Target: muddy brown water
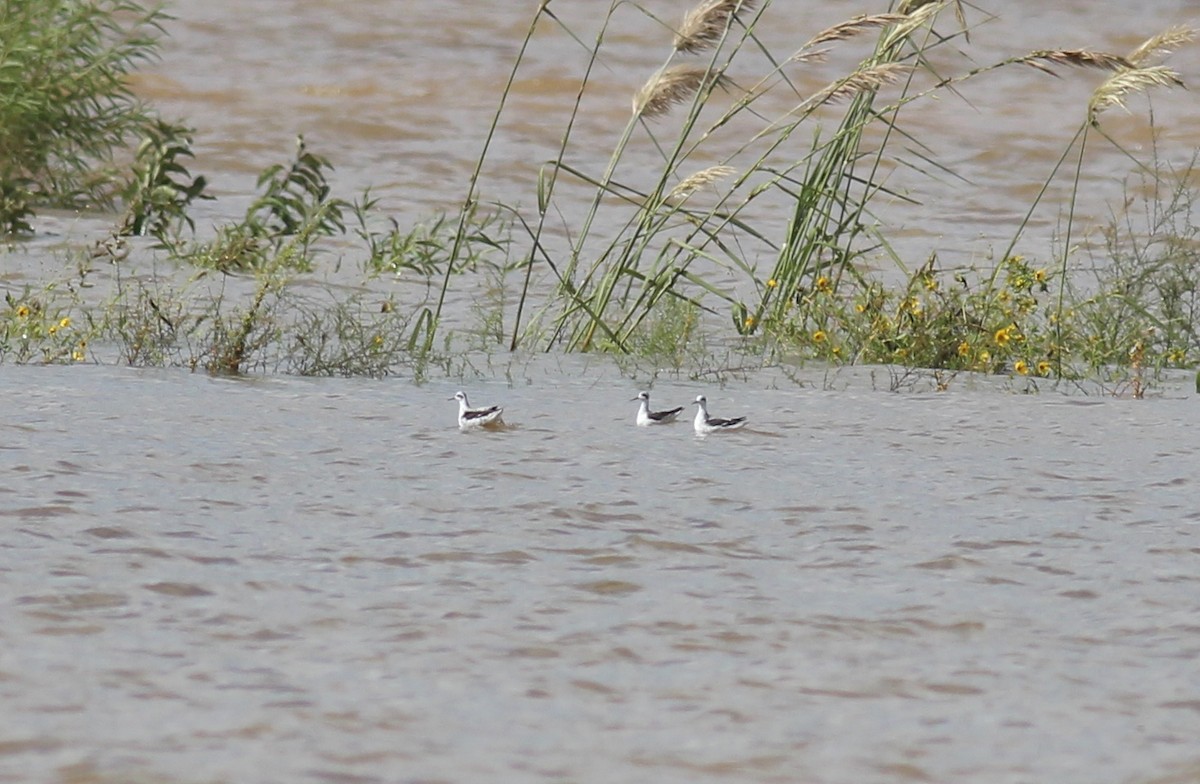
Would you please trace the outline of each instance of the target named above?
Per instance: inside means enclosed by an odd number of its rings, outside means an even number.
[[[458,433],[451,382],[244,380],[100,367],[7,367],[0,378],[4,398],[0,650],[0,781],[311,781],[1132,782],[1192,781],[1200,771],[1200,437],[1194,397],[1178,394],[1147,400],[1015,395],[965,386],[945,395],[749,384],[720,389],[665,378],[653,389],[656,404],[682,404],[704,390],[715,414],[750,416],[752,429],[698,439],[687,422],[653,430],[634,426],[633,382],[570,358],[509,367],[514,383],[475,383],[474,401],[506,405],[507,432]]]
[[[0,368],[0,717],[0,782],[137,782],[1058,782],[1144,784],[1200,780],[1200,431],[1196,399],[1181,378],[1147,400],[1014,391],[965,377],[944,394],[894,394],[867,369],[833,377],[756,374],[723,387],[661,373],[653,388],[655,406],[682,405],[704,391],[714,415],[749,415],[751,430],[697,440],[686,422],[653,431],[634,427],[636,385],[604,358],[498,356],[467,381],[242,379],[96,366]],[[340,187],[373,187],[400,216],[456,203],[530,9],[468,2],[212,0],[178,5],[161,62],[137,81],[140,92],[198,127],[196,169],[210,174],[223,198],[201,206],[211,221],[238,217],[260,168],[286,156],[297,131],[336,163]],[[1010,70],[909,116],[918,131],[974,183],[922,184],[922,207],[889,206],[915,247],[978,260],[1004,239],[1079,121],[1094,77]],[[972,38],[981,63],[1025,49],[1084,46],[1121,51],[1197,10],[1193,2],[1009,4]],[[489,194],[531,204],[532,163],[550,157],[580,48],[548,29],[540,31],[490,167]],[[661,60],[664,34],[630,6],[586,106],[579,152],[608,150],[627,114],[630,90]],[[822,27],[876,6],[777,2],[766,42],[784,52]],[[56,242],[104,232],[102,219],[50,216],[47,231],[6,271],[8,288],[45,277]],[[1196,143],[1196,103],[1189,92],[1154,98],[1165,158],[1185,160]],[[1082,212],[1099,222],[1120,193],[1129,162],[1101,149],[1087,171]],[[463,384],[476,402],[506,405],[509,431],[459,434],[449,396]],[[595,7],[555,0],[555,12],[586,33]],[[1145,124],[1113,113],[1113,132],[1146,149]],[[1049,248],[1057,213],[1037,218],[1037,241]],[[646,8],[673,19],[685,5],[655,1]],[[1196,74],[1194,51],[1179,66]]]

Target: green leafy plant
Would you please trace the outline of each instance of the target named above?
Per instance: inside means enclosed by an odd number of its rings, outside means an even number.
[[[132,0],[5,0],[0,15],[0,120],[0,232],[30,232],[29,221],[38,205],[109,204],[117,177],[107,166],[113,153],[148,128],[152,117],[131,92],[126,78],[138,63],[154,56],[165,15],[161,10]]]
[[[272,165],[259,174],[257,185],[263,191],[249,207],[242,221],[218,227],[216,238],[176,251],[196,266],[227,272],[269,270],[275,272],[282,270],[306,271],[313,267],[312,246],[317,238],[345,233],[343,212],[351,206],[344,200],[332,197],[326,174],[332,167],[326,159],[308,150],[303,138],[299,136],[295,156],[291,163]]]
[[[164,246],[170,244],[183,226],[194,232],[195,225],[187,210],[195,200],[213,198],[204,193],[208,183],[203,176],[193,177],[180,159],[192,158],[192,130],[184,126],[156,120],[137,149],[133,166],[133,176],[123,191],[125,211],[118,233],[124,235],[149,235],[157,237]]]
[[[360,201],[354,203],[351,210],[356,223],[354,233],[364,242],[368,255],[363,265],[369,272],[400,274],[410,272],[426,278],[441,274],[450,266],[454,272],[476,271],[482,263],[498,269],[504,263],[492,261],[494,256],[506,257],[511,229],[498,212],[481,213],[473,208],[455,220],[443,213],[429,221],[406,229],[393,217],[388,218],[389,230],[381,232],[371,227],[371,217],[377,211],[378,201],[367,192]],[[459,232],[464,232],[457,255],[452,251]]]

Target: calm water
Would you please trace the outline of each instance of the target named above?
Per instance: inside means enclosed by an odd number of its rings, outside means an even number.
[[[1196,397],[1180,382],[1150,400],[1016,393],[961,378],[944,394],[889,394],[860,375],[798,384],[764,371],[724,388],[663,379],[653,389],[655,406],[680,405],[706,391],[714,415],[750,415],[753,430],[696,440],[688,423],[651,431],[633,427],[635,385],[601,359],[497,357],[477,381],[230,379],[99,367],[0,367],[0,782],[230,782],[680,782],[915,782],[1183,784],[1200,780],[1200,433]],[[196,171],[210,176],[222,198],[201,205],[201,224],[239,217],[262,167],[288,158],[296,132],[333,161],[346,196],[370,184],[398,216],[416,218],[459,201],[531,5],[393,0],[209,0],[177,4],[161,62],[137,80],[138,92],[197,127]],[[909,114],[909,130],[974,183],[927,181],[899,168],[889,185],[920,190],[922,205],[883,207],[920,259],[936,247],[949,263],[976,262],[1005,241],[1081,119],[1096,75],[1008,69]],[[553,155],[583,50],[549,26],[538,34],[489,165],[485,197],[532,204],[536,163]],[[1127,50],[1152,33],[1196,15],[1196,2],[1009,4],[971,39],[979,63],[1050,46]],[[628,5],[583,108],[573,162],[599,169],[628,114],[629,94],[662,59],[667,34]],[[53,279],[62,269],[57,243],[103,236],[104,220],[50,215],[38,240],[4,258],[4,290]],[[777,2],[764,41],[784,54],[821,28],[881,4]],[[1185,161],[1199,142],[1200,112],[1192,93],[1155,97],[1163,159]],[[1131,167],[1122,155],[1094,144],[1079,210],[1085,221],[1104,221]],[[464,385],[476,403],[504,403],[512,428],[502,433],[459,434],[449,396]],[[1132,149],[1149,149],[1145,121],[1113,112],[1105,127]],[[552,8],[586,39],[594,33],[595,5],[556,0]],[[852,46],[798,81],[816,90],[863,53]],[[1032,221],[1031,252],[1046,254],[1058,222],[1057,205]],[[643,136],[630,152],[630,178],[653,156]],[[644,8],[671,21],[689,4],[654,0]],[[1200,69],[1194,50],[1173,60],[1191,82]],[[148,276],[154,268],[136,252],[122,274]],[[449,318],[469,321],[470,299],[454,299]]]
[[[449,382],[418,387],[404,381],[221,380],[174,371],[9,367],[0,376],[7,414],[0,429],[4,469],[0,647],[0,781],[629,782],[1190,782],[1200,776],[1200,435],[1194,398],[1179,394],[1148,400],[1009,395],[962,386],[942,395],[746,385],[706,388],[714,414],[751,415],[754,430],[696,439],[687,423],[651,431],[633,426],[635,386],[594,368],[514,366],[515,385],[474,384],[476,402],[503,402],[512,429],[499,433],[458,433]],[[660,382],[655,402],[683,404],[702,387]]]

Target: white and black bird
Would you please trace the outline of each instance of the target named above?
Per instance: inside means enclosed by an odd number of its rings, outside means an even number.
[[[675,421],[679,413],[683,411],[683,407],[677,407],[669,410],[655,411],[650,410],[650,396],[648,392],[642,391],[634,398],[630,400],[640,400],[640,406],[636,418],[636,425],[641,426],[667,424]]]
[[[746,423],[746,417],[740,417],[728,419],[713,417],[708,414],[707,407],[707,398],[703,395],[699,395],[693,403],[699,407],[694,422],[695,433],[702,435],[718,431],[735,430],[743,427]]]
[[[503,408],[499,406],[472,408],[469,403],[467,396],[464,391],[458,391],[452,399],[457,400],[459,404],[458,422],[460,429],[465,430],[504,424],[502,418]]]

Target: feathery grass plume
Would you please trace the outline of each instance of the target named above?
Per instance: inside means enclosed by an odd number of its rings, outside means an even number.
[[[946,5],[946,0],[938,0],[909,10],[904,17],[887,31],[880,44],[881,48],[889,49],[895,46],[905,39],[918,29],[922,28],[939,14]]]
[[[910,18],[905,14],[884,13],[871,15],[859,15],[830,27],[819,33],[807,42],[800,50],[803,51],[823,43],[845,40],[857,35],[865,31],[903,22]]]
[[[1050,75],[1057,76],[1051,65],[1094,68],[1103,70],[1117,71],[1134,67],[1129,60],[1118,55],[1081,49],[1073,50],[1038,50],[1015,60]]]
[[[893,62],[887,62],[865,68],[855,72],[843,79],[829,85],[804,102],[803,108],[808,108],[819,104],[832,103],[850,98],[860,93],[875,90],[885,85],[894,83],[913,69],[910,65]]]
[[[1143,65],[1152,58],[1164,57],[1180,47],[1193,41],[1197,33],[1196,29],[1183,25],[1175,25],[1147,40],[1128,54],[1126,58],[1133,66],[1138,67]]]
[[[758,0],[705,0],[685,15],[679,30],[675,35],[673,44],[676,51],[692,53],[703,51],[720,41],[733,17],[741,10],[751,10]]]
[[[694,192],[707,185],[736,173],[736,168],[725,165],[717,165],[696,172],[688,176],[672,189],[666,198],[668,202],[678,203],[690,197]]]
[[[790,56],[787,61],[789,63],[811,63],[824,62],[830,50],[826,48],[824,49],[814,50],[802,49]]]
[[[1180,87],[1184,85],[1177,72],[1167,66],[1149,66],[1145,67],[1123,70],[1108,79],[1094,91],[1088,105],[1089,119],[1094,125],[1099,114],[1113,106],[1125,108],[1124,101],[1129,94],[1144,91],[1152,87]]]
[[[701,65],[681,64],[661,70],[636,92],[633,98],[633,113],[649,119],[664,115],[675,105],[690,99],[704,86],[710,81],[721,87],[727,82],[726,78]]]

